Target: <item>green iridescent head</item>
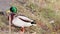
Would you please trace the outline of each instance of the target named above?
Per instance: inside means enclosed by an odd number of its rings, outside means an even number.
[[[16,13],[17,13],[17,8],[14,6],[13,5],[10,9],[11,12]]]

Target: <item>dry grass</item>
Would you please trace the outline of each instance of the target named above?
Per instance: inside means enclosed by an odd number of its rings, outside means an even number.
[[[25,1],[18,1],[18,0],[14,2],[13,2],[13,4],[10,4],[16,6],[18,8],[18,14],[21,14],[26,16],[36,21],[35,21],[37,23],[38,26],[34,27],[33,25],[32,27],[26,28],[26,31],[29,31],[31,33],[31,32],[37,32],[37,34],[60,34],[60,21],[59,20],[60,20],[60,4],[59,4],[60,3],[60,0],[25,0]],[[54,23],[49,23],[51,20],[54,20]],[[3,26],[3,25],[0,25],[0,26]],[[1,16],[2,19],[2,16]],[[5,24],[5,21],[4,21]],[[1,20],[0,21],[1,21]],[[1,23],[2,23],[2,22]],[[6,27],[6,26],[5,27]]]

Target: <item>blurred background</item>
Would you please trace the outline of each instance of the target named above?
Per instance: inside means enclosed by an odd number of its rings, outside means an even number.
[[[16,6],[18,9],[18,14],[21,14],[26,16],[34,20],[36,21],[34,22],[36,22],[38,26],[34,26],[27,28],[26,27],[26,32],[25,33],[29,32],[29,34],[34,33],[32,32],[36,32],[38,34],[60,34],[60,0],[0,0],[0,34],[3,34],[1,33],[6,34],[8,34],[8,26],[9,28],[8,24],[9,26],[6,14],[8,10],[9,12],[9,8],[12,6]],[[12,34],[18,34],[19,30],[19,28],[12,27]],[[3,32],[4,32],[5,33],[3,33]]]

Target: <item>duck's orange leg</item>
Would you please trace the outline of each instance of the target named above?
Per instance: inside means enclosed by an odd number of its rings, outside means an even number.
[[[23,28],[25,27],[21,27],[20,32],[20,34],[24,34],[25,29]]]

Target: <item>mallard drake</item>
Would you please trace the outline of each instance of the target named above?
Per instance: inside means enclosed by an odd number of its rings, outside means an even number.
[[[28,18],[24,16],[21,16],[21,15],[20,16],[15,16],[17,12],[17,8],[13,6],[10,8],[10,12],[13,12],[10,14],[11,16],[10,18],[11,18],[11,23],[15,26],[17,26],[17,27],[21,27],[21,29],[20,29],[20,34],[24,34],[25,28],[24,27],[29,27],[33,25],[33,26],[36,26],[36,23],[34,23],[34,20]],[[21,33],[22,32],[22,33]]]

